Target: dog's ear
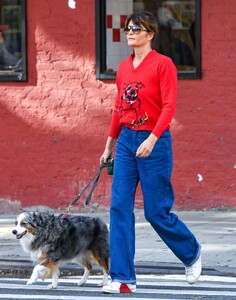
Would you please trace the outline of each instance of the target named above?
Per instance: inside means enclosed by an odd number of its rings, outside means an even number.
[[[33,227],[34,229],[36,226],[35,221],[36,217],[36,213],[34,212],[32,213],[28,213],[27,216],[27,220],[26,218],[27,223]]]
[[[38,212],[34,212],[30,214],[30,222],[31,226],[35,227],[33,228],[39,227],[41,227],[45,226],[45,220],[47,217],[47,215],[43,213]]]

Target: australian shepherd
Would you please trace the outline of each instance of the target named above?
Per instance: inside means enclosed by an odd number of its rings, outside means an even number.
[[[59,270],[58,266],[60,262],[70,261],[75,262],[84,267],[84,273],[78,284],[80,286],[84,285],[90,273],[93,263],[97,263],[103,271],[103,279],[99,286],[107,285],[109,266],[109,238],[108,229],[105,223],[99,218],[84,216],[69,215],[65,217],[57,216],[47,213],[25,212],[17,216],[16,227],[11,231],[19,240],[24,251],[30,253],[31,259],[38,262],[34,269],[32,274],[27,284],[33,284],[39,279],[52,278],[52,283],[48,287],[53,289],[58,287]]]

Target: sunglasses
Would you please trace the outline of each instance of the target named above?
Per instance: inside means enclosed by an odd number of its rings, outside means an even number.
[[[145,29],[143,29],[139,26],[137,25],[129,26],[128,24],[128,26],[124,28],[124,33],[127,35],[130,31],[131,29],[132,31],[135,35],[137,35],[142,31],[151,32]]]

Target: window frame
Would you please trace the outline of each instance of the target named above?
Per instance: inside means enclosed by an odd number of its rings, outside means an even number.
[[[106,59],[107,55],[106,46],[106,0],[95,0],[95,25],[96,31],[95,29],[96,37],[96,79],[105,80],[114,80],[116,76],[116,72],[106,72]],[[178,79],[202,79],[201,62],[201,0],[195,0],[196,18],[196,33],[195,31],[196,37],[196,71],[178,71]]]
[[[21,49],[22,65],[22,69],[21,71],[7,70],[0,70],[0,82],[24,82],[28,80],[27,71],[27,53],[26,48],[27,50],[26,30],[26,0],[21,0]]]

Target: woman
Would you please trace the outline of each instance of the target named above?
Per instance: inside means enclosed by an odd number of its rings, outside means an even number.
[[[177,88],[177,71],[171,59],[152,50],[152,45],[158,32],[157,20],[149,12],[135,12],[128,17],[124,31],[127,36],[127,44],[133,48],[133,54],[121,63],[118,69],[116,81],[118,91],[109,134],[104,151],[99,162],[107,162],[116,143],[116,150],[110,212],[110,251],[111,257],[110,268],[111,284],[103,287],[103,292],[110,293],[128,293],[136,291],[136,277],[134,267],[135,241],[134,201],[137,185],[140,180],[143,196],[145,217],[165,243],[185,265],[187,282],[192,284],[197,281],[201,273],[201,264],[200,245],[194,236],[184,224],[180,221],[176,215],[170,212],[174,201],[174,195],[171,183],[172,161],[172,151],[170,130],[170,124],[175,112]]]

